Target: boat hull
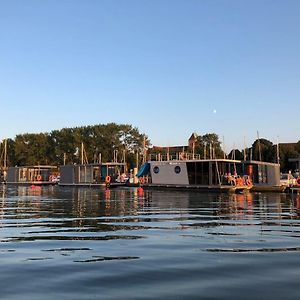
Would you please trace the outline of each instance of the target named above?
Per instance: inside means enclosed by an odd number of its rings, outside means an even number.
[[[121,187],[126,186],[126,183],[111,183],[108,185],[105,183],[60,183],[57,185],[64,187],[77,187],[98,188],[105,188],[109,187],[110,188]]]
[[[141,186],[144,188],[155,189],[165,189],[182,190],[182,189],[195,191],[204,192],[215,192],[220,193],[218,192],[227,193],[233,193],[238,192],[249,191],[251,187],[247,186],[243,186],[217,185],[210,186],[196,185],[185,185],[165,184],[146,184]]]
[[[260,185],[262,186],[258,185],[256,186],[254,185],[251,189],[252,192],[284,192],[286,190],[286,186],[276,186]]]
[[[28,186],[34,185],[35,186],[43,186],[56,185],[57,183],[58,182],[46,181],[28,181],[24,182],[7,182],[4,184],[11,185]]]

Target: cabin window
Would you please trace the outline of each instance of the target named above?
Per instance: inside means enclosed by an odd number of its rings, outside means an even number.
[[[159,172],[159,168],[160,167],[156,166],[153,168],[153,172],[156,174],[160,173]]]
[[[175,173],[178,174],[182,171],[181,170],[180,166],[176,166],[174,169]]]
[[[189,184],[206,185],[210,184],[209,183],[209,162],[188,162],[187,165],[187,169],[189,181]]]

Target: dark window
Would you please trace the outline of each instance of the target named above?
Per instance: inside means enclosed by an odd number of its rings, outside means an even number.
[[[159,172],[159,168],[160,167],[156,166],[153,168],[153,172],[156,174],[160,173]]]
[[[175,173],[178,174],[182,171],[181,170],[180,166],[176,166],[174,169]]]
[[[187,169],[189,181],[189,184],[206,185],[210,184],[209,183],[209,162],[188,162],[187,165]]]

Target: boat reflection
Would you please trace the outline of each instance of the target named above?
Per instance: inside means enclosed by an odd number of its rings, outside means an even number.
[[[157,216],[158,211],[162,214],[170,214],[175,212],[187,219],[200,218],[220,218],[224,220],[238,220],[245,219],[249,220],[288,219],[298,218],[300,214],[300,195],[293,198],[288,194],[273,193],[269,194],[258,193],[220,194],[199,193],[195,192],[147,190],[136,188],[98,189],[94,188],[62,188],[57,186],[51,187],[27,187],[23,186],[13,189],[2,186],[0,192],[1,200],[1,218],[5,213],[7,194],[11,195],[9,207],[14,207],[19,218],[26,218],[26,214],[31,214],[38,218],[58,218],[62,223],[71,222],[73,226],[83,227],[88,225],[95,226],[101,222],[115,218],[115,222],[138,222],[144,216],[144,221],[150,221]]]

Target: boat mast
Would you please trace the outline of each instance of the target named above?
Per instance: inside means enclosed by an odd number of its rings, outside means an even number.
[[[225,141],[224,134],[223,137],[223,156],[224,160],[226,157],[226,153],[224,152],[226,152]]]
[[[244,135],[244,161],[246,161],[246,143],[245,139],[246,139]]]
[[[84,164],[88,164],[88,161],[87,156],[85,151],[83,141],[81,144],[81,162],[82,166]]]
[[[143,141],[143,165],[146,161],[146,138],[144,134]]]
[[[259,148],[259,160],[262,161],[261,150],[260,140],[259,136],[259,132],[257,131],[258,146]]]
[[[277,163],[279,164],[280,163],[280,159],[279,146],[279,136],[277,136]]]
[[[7,139],[5,139],[4,142],[4,165],[3,163],[4,170],[6,170],[7,164]]]

